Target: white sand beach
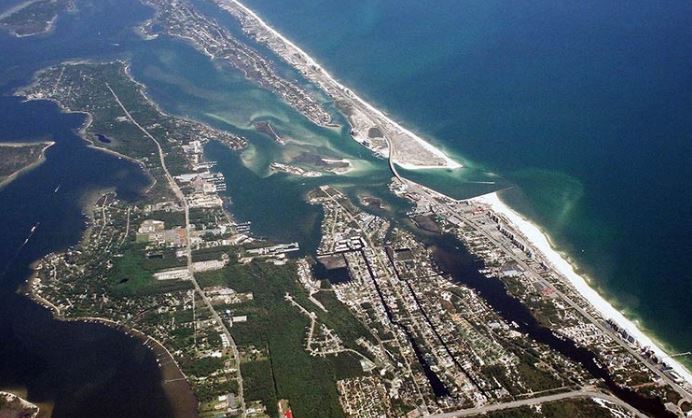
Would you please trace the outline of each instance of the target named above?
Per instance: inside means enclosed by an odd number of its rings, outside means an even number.
[[[517,229],[527,238],[534,247],[538,249],[553,266],[559,272],[565,277],[584,298],[588,300],[603,317],[612,320],[638,341],[641,346],[648,346],[655,352],[657,356],[674,369],[683,379],[692,384],[692,375],[688,369],[669,355],[654,341],[637,327],[635,323],[626,317],[597,292],[589,286],[588,282],[574,270],[573,266],[560,254],[552,247],[547,236],[535,225],[501,201],[497,193],[490,193],[471,200],[487,204],[494,211],[503,215],[512,222]]]
[[[360,137],[371,128],[376,127],[382,129],[395,150],[392,157],[394,161],[406,169],[427,168],[460,168],[462,165],[422,138],[396,122],[348,88],[339,82],[316,61],[304,51],[261,19],[258,15],[237,0],[216,0],[220,6],[239,20],[245,31],[270,48],[298,70],[311,81],[317,84],[337,102],[344,102],[356,112],[366,117],[362,118],[350,118],[353,129]]]

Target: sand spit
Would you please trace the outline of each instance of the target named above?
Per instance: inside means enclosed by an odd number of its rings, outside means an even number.
[[[382,157],[389,157],[390,152],[394,162],[408,169],[433,168],[459,168],[463,166],[449,157],[445,153],[411,131],[403,127],[348,88],[339,82],[318,63],[304,51],[266,23],[250,9],[236,0],[216,0],[218,5],[239,20],[245,32],[267,46],[274,52],[299,71],[309,80],[321,87],[334,101],[341,111],[348,117],[352,129],[351,134],[355,140]]]

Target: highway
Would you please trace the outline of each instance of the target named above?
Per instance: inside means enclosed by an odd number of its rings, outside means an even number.
[[[191,227],[189,213],[189,206],[185,197],[181,190],[168,170],[165,161],[165,155],[158,140],[153,136],[135,120],[107,82],[106,86],[109,90],[117,103],[131,122],[149,138],[153,141],[157,148],[161,166],[171,189],[183,206],[185,217],[186,239],[186,251],[187,265],[190,279],[196,292],[202,299],[205,305],[209,310],[212,316],[228,339],[234,358],[237,369],[238,394],[237,398],[242,412],[242,416],[245,416],[246,407],[245,406],[243,381],[240,369],[240,356],[234,340],[228,328],[213,307],[210,301],[194,277],[191,242],[189,238],[191,235]]]
[[[646,416],[628,404],[616,397],[596,391],[592,388],[584,388],[580,390],[514,401],[495,404],[491,404],[479,407],[461,410],[429,416],[432,418],[452,418],[472,416],[490,412],[516,408],[524,406],[534,406],[549,402],[569,399],[586,398],[592,398],[601,399],[610,403],[626,409],[636,417],[642,418],[646,418]]]
[[[499,241],[484,230],[483,226],[476,223],[469,219],[465,218],[466,223],[481,234],[486,237],[499,247],[504,249],[507,254],[523,268],[528,272],[532,272],[538,281],[552,290],[559,297],[584,317],[589,322],[594,324],[600,331],[609,336],[639,361],[646,365],[655,375],[674,388],[682,397],[681,402],[685,401],[692,402],[692,394],[683,387],[675,382],[656,365],[652,363],[629,345],[612,329],[604,324],[604,322],[595,318],[570,298],[558,289],[550,282],[537,273],[530,267],[526,263],[523,259],[517,256],[512,249],[507,247],[504,243]],[[393,145],[388,139],[389,155],[388,162],[390,169],[395,177],[400,181],[410,187],[416,192],[424,195],[437,196],[441,196],[440,193],[413,181],[402,177],[398,172],[392,157],[394,154]],[[444,204],[445,212],[454,214],[455,210]],[[566,284],[571,288],[571,284],[565,280]],[[558,272],[558,278],[562,276]]]
[[[636,350],[628,344],[611,328],[602,321],[597,319],[569,297],[559,290],[549,281],[536,272],[526,263],[524,259],[516,255],[513,250],[484,230],[483,226],[476,223],[466,218],[467,224],[486,237],[501,248],[516,262],[527,272],[533,273],[534,278],[552,291],[566,303],[585,318],[587,322],[594,324],[600,331],[609,336],[618,344],[631,354],[635,359],[644,364],[656,375],[679,392],[683,399],[692,400],[692,398],[687,390],[675,382],[658,367],[646,359]]]

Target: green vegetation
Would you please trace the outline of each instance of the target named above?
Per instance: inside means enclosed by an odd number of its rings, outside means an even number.
[[[201,124],[163,114],[145,97],[140,86],[127,74],[125,62],[104,63],[66,63],[38,72],[34,83],[22,92],[30,99],[55,99],[68,111],[88,113],[85,137],[92,140],[95,146],[108,149],[139,161],[154,180],[135,207],[111,194],[103,195],[96,201],[90,226],[77,249],[70,249],[64,254],[52,254],[39,269],[45,297],[53,303],[57,312],[66,317],[104,317],[139,330],[161,342],[169,349],[189,381],[197,398],[206,407],[216,408],[219,395],[238,393],[239,388],[235,373],[237,365],[228,350],[224,350],[218,327],[201,297],[193,295],[191,282],[183,280],[156,280],[152,275],[162,270],[176,268],[186,269],[187,259],[176,257],[176,250],[168,247],[178,237],[166,231],[165,244],[146,243],[150,237],[136,232],[145,219],[156,219],[164,221],[168,229],[185,225],[183,211],[176,211],[175,202],[179,200],[172,192],[162,166],[156,142],[160,144],[168,170],[174,175],[188,172],[191,168],[182,146],[194,139],[220,138],[233,147],[241,147],[244,141]],[[199,228],[215,228],[225,218],[220,210],[192,210],[192,219]],[[227,246],[194,251],[197,260],[217,259],[230,250]]]
[[[195,383],[195,394],[198,400],[203,404],[207,402],[214,401],[219,394],[237,391],[237,387],[234,387],[235,382],[221,381],[213,381],[203,381]]]
[[[185,218],[183,210],[177,212],[169,211],[157,211],[150,213],[147,217],[147,219],[159,220],[165,223],[165,226],[168,230],[177,226],[185,226]]]
[[[227,255],[230,253],[231,247],[225,246],[221,246],[217,247],[213,247],[193,251],[193,261],[200,261],[217,260],[221,259],[223,255]]]
[[[609,411],[590,400],[578,399],[567,400],[551,402],[540,405],[540,412],[534,408],[526,407],[521,407],[507,410],[488,413],[485,417],[492,418],[561,418],[565,417],[576,418],[603,418],[612,417]]]
[[[0,187],[12,176],[18,172],[40,161],[43,150],[51,143],[43,142],[38,143],[22,144],[0,144]]]
[[[276,395],[276,387],[274,383],[273,369],[271,361],[267,359],[241,364],[241,372],[245,389],[245,395],[248,400],[261,400],[264,405],[269,409],[278,402]]]
[[[346,306],[337,299],[334,293],[321,292],[313,296],[324,305],[328,312],[326,313],[320,309],[314,309],[320,321],[335,330],[349,348],[357,348],[356,344],[350,344],[361,338],[365,338],[376,344],[375,339],[365,326],[353,316]],[[306,293],[296,295],[296,299],[304,306],[310,306],[313,304],[307,298]]]
[[[154,142],[132,122],[128,118],[116,99],[115,94],[133,118],[153,136],[157,139],[165,154],[166,164],[172,175],[178,175],[188,171],[188,163],[183,156],[181,139],[192,138],[205,128],[198,124],[161,114],[143,94],[139,85],[133,81],[127,73],[123,62],[95,63],[63,64],[43,70],[39,73],[35,83],[23,92],[28,95],[36,94],[56,99],[69,110],[88,113],[93,117],[85,133],[95,146],[112,150],[142,162],[148,171],[156,180],[146,197],[151,201],[174,200],[161,166],[157,148]]]
[[[527,287],[519,278],[511,277],[505,277],[501,280],[506,286],[508,293],[526,302],[527,307],[530,309],[534,317],[538,320],[541,325],[550,328],[562,322],[561,316],[561,312],[557,309],[552,301],[540,295],[533,287]]]
[[[144,253],[144,246],[140,244],[133,244],[125,250],[122,256],[114,258],[114,267],[109,274],[109,282],[112,293],[122,296],[151,294],[191,288],[191,284],[174,280],[170,281],[158,281],[152,276],[155,272],[165,269],[186,266],[185,260],[177,259],[173,251],[163,252],[160,258],[147,258]]]
[[[526,385],[536,391],[547,390],[560,386],[560,382],[555,379],[550,375],[542,370],[539,369],[533,364],[522,363],[517,364],[517,369]]]
[[[28,4],[19,8],[14,12],[0,20],[0,26],[18,36],[26,36],[33,35],[45,32],[51,29],[53,21],[61,11],[65,9],[70,4],[70,0],[39,0]]]
[[[309,324],[308,319],[283,298],[287,291],[302,303],[307,295],[297,281],[295,265],[277,266],[259,262],[253,262],[248,265],[232,263],[221,271],[198,274],[197,278],[203,286],[218,285],[229,286],[239,292],[254,292],[254,301],[234,308],[235,314],[248,314],[248,322],[234,324],[231,331],[241,351],[251,346],[266,351],[270,358],[242,363],[246,397],[248,401],[261,399],[271,415],[276,415],[274,408],[278,399],[289,399],[296,416],[311,417],[336,417],[343,416],[339,402],[335,382],[345,377],[360,374],[359,361],[351,354],[319,358],[311,357],[305,350],[306,329]],[[324,322],[338,332],[347,332],[351,337],[359,335],[363,331],[357,325],[348,331],[346,314],[335,307],[334,322]],[[357,324],[356,318],[351,317],[350,324]]]
[[[206,357],[202,358],[195,359],[185,366],[188,373],[194,376],[201,376],[201,377],[209,375],[218,370],[223,368],[224,362],[221,358]]]
[[[190,210],[190,224],[214,224],[216,220],[213,213],[210,212],[210,211],[199,208],[194,208]]]

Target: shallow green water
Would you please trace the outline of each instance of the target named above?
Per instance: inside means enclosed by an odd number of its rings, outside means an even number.
[[[431,4],[412,0],[372,0],[304,2],[297,0],[247,0],[247,4],[324,65],[333,75],[413,130],[423,134],[483,172],[495,172],[512,185],[502,197],[546,230],[555,244],[566,253],[610,300],[676,352],[692,349],[692,276],[687,263],[692,237],[692,195],[688,194],[692,151],[692,45],[691,4],[687,2],[665,3],[639,0],[634,3],[547,1],[523,2],[444,0]],[[496,181],[471,173],[424,173],[406,174],[459,196],[485,190],[481,184],[468,181]]]

